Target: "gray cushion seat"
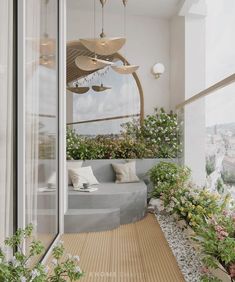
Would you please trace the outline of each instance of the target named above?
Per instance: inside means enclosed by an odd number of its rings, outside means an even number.
[[[120,223],[123,224],[130,223],[140,219],[145,215],[146,208],[147,194],[147,187],[144,182],[131,183],[117,184],[113,182],[107,183],[101,183],[98,185],[93,185],[99,189],[91,193],[85,192],[78,192],[73,190],[72,187],[69,187],[68,200],[68,205],[69,209],[103,209],[120,208]]]
[[[115,228],[122,224],[126,224],[134,222],[143,218],[146,214],[147,200],[147,187],[144,181],[129,183],[125,183],[119,184],[115,183],[115,174],[111,165],[113,163],[123,163],[123,160],[91,160],[83,162],[83,166],[91,166],[94,174],[100,183],[93,186],[98,188],[98,190],[90,193],[74,191],[72,186],[68,186],[68,210],[65,216],[65,232],[86,232],[107,230]],[[137,175],[141,178],[145,173],[137,165]]]

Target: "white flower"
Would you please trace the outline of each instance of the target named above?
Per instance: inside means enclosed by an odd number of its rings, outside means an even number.
[[[58,263],[56,259],[52,259],[51,263],[52,263],[55,267]]]
[[[78,263],[80,261],[80,257],[78,256],[75,256],[73,257],[75,261],[76,260]]]
[[[20,282],[27,282],[27,279],[25,277],[21,277],[20,280]]]
[[[36,278],[36,277],[40,276],[40,272],[36,269],[34,269],[33,271],[32,269],[31,276],[32,274],[32,279]]]
[[[47,265],[44,269],[44,271],[47,275],[49,271],[49,267]]]
[[[79,266],[78,265],[75,269],[75,272],[80,273],[81,273],[81,270]]]

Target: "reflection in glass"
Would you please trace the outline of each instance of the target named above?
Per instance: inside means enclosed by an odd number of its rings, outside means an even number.
[[[13,82],[13,30],[13,0],[2,0],[0,3],[0,33],[1,37],[0,48],[0,122],[0,194],[0,245],[2,245],[7,236],[11,235],[13,226],[12,210],[13,210],[12,194],[13,190],[13,139]]]
[[[178,110],[179,119],[182,123],[183,127],[183,132],[182,139],[184,143],[182,157],[185,163],[192,169],[192,173],[198,176],[203,172],[205,176],[205,179],[202,186],[206,186],[211,190],[223,194],[231,193],[231,194],[235,200],[235,117],[234,113],[235,105],[235,97],[234,93],[235,87],[235,83],[234,83],[216,91],[189,104]]]
[[[207,184],[212,190],[216,190],[220,193],[231,192],[235,199],[235,117],[234,113],[235,105],[235,97],[234,93],[235,85],[234,83],[214,93],[206,98],[206,162]]]
[[[26,224],[33,223],[35,227],[35,236],[44,243],[46,248],[50,245],[58,232],[57,219],[58,210],[57,203],[58,192],[57,173],[58,157],[57,153],[58,131],[58,89],[57,84],[58,76],[57,51],[56,47],[57,43],[57,25],[58,21],[57,14],[58,2],[55,0],[26,0],[26,59],[25,63],[26,75],[25,114],[26,118],[25,129],[25,161],[26,165],[25,172],[26,206]]]

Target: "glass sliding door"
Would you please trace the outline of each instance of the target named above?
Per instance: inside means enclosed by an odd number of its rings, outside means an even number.
[[[37,239],[41,240],[46,248],[50,246],[58,233],[58,102],[59,98],[58,91],[58,0],[25,0],[25,66],[25,107],[24,111],[25,119],[25,192],[26,196],[25,203],[25,225],[33,222]]]
[[[13,48],[14,38],[13,4],[13,0],[0,0],[0,34],[1,38],[0,43],[0,122],[0,195],[0,246],[2,246],[4,239],[12,233],[13,229],[13,185],[15,181],[14,179],[13,152],[14,145],[13,134],[13,112],[14,98],[13,79],[14,81],[13,72],[13,66],[14,52]]]

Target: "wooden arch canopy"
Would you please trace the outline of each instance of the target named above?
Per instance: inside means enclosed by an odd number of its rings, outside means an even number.
[[[95,55],[83,46],[79,40],[75,40],[71,41],[67,41],[67,51],[66,72],[66,79],[67,85],[94,72],[96,71],[85,71],[78,68],[75,63],[75,60],[77,56],[89,56],[91,57]],[[144,99],[143,90],[138,76],[136,72],[132,74],[134,79],[135,79],[139,92],[140,98],[140,117],[142,123],[144,116]],[[98,55],[97,57],[101,59],[112,61],[114,61],[118,59],[129,64],[127,60],[121,55],[119,53],[115,53],[115,54],[108,56],[102,56]]]

